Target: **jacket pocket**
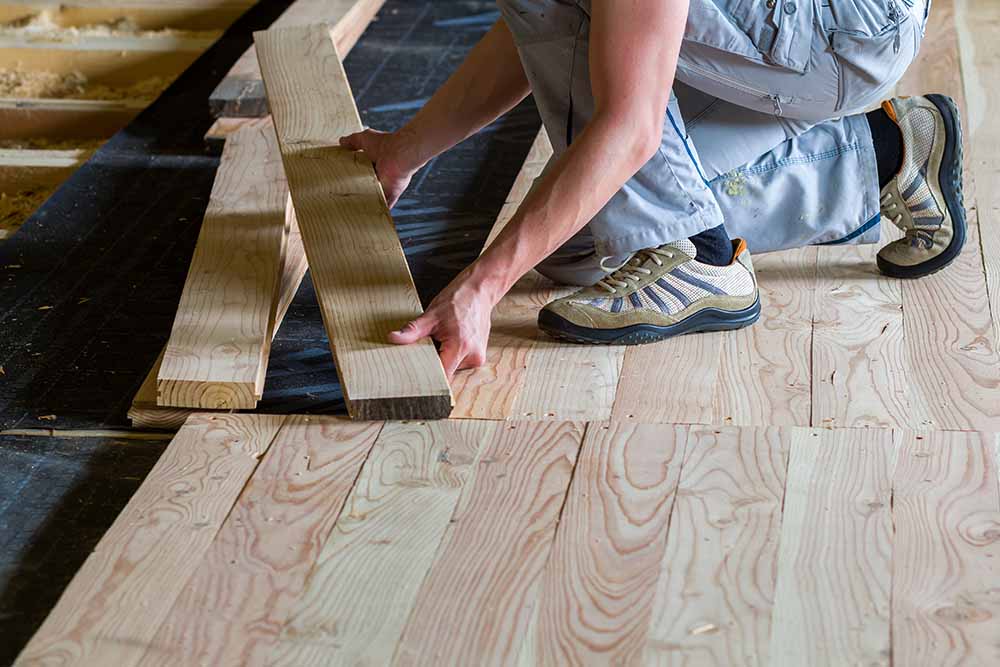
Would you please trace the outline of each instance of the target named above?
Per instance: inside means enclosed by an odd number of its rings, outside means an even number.
[[[691,0],[685,38],[689,40],[757,61],[782,67],[799,72],[806,71],[810,60],[813,38],[814,0]]]

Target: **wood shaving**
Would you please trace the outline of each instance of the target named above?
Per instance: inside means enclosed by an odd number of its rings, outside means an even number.
[[[0,97],[15,98],[102,100],[112,101],[130,99],[153,101],[172,81],[164,77],[156,76],[143,79],[129,86],[115,87],[102,84],[91,84],[86,76],[79,72],[63,74],[49,71],[29,71],[13,68],[0,69]]]

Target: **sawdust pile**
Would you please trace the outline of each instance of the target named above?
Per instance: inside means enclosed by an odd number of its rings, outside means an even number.
[[[150,101],[156,98],[169,84],[170,80],[164,77],[150,77],[139,81],[129,86],[114,87],[102,84],[92,84],[81,72],[72,72],[67,74],[45,71],[30,71],[17,69],[3,68],[0,71],[0,97],[19,98],[71,99],[112,101],[130,99]]]
[[[221,31],[189,31],[166,28],[155,30],[143,30],[132,19],[125,17],[94,24],[79,26],[62,26],[56,19],[58,10],[47,9],[38,13],[22,17],[4,24],[0,24],[0,36],[10,36],[23,37],[30,40],[66,42],[71,42],[87,37],[136,37],[143,38],[170,37],[192,39],[214,39],[220,35]]]

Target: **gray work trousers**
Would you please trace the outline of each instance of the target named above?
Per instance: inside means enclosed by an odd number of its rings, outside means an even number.
[[[548,277],[565,284],[591,285],[635,251],[686,238],[724,223],[731,236],[745,238],[754,253],[811,245],[877,242],[879,233],[879,185],[870,129],[862,112],[885,97],[914,59],[923,36],[930,0],[690,0],[689,16],[659,152],[637,172],[583,230],[537,268]],[[545,127],[558,156],[595,113],[589,68],[590,0],[499,0],[502,16],[512,32]]]

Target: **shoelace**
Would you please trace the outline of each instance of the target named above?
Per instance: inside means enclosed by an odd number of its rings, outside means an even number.
[[[630,287],[629,281],[639,282],[645,276],[652,275],[652,270],[643,266],[647,260],[651,260],[658,266],[663,266],[663,258],[672,259],[678,251],[665,246],[638,251],[628,262],[606,278],[598,282],[597,285],[610,293],[616,293],[618,289],[626,289]]]
[[[881,213],[899,227],[903,216],[899,211],[901,208],[906,206],[905,202],[900,201],[892,192],[886,192],[881,198]],[[933,245],[933,233],[929,231],[912,227],[903,230],[910,246],[915,247],[922,245],[929,250]]]

